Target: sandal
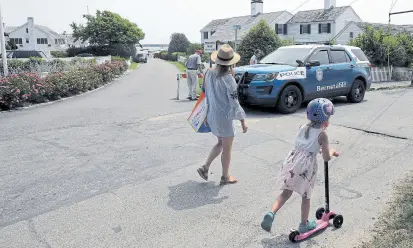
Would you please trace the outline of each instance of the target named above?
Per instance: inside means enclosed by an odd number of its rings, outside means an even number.
[[[222,176],[221,178],[220,185],[234,184],[238,182],[239,181],[231,176],[226,177]]]
[[[201,167],[197,169],[197,171],[201,178],[207,181],[208,179],[208,169],[205,168],[205,166],[201,166]]]

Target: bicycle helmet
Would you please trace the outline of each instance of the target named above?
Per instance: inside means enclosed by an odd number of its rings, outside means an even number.
[[[318,98],[313,100],[308,104],[307,109],[307,118],[311,121],[315,122],[320,123],[326,122],[331,115],[334,115],[335,111],[334,105],[333,104],[330,100],[323,98]]]

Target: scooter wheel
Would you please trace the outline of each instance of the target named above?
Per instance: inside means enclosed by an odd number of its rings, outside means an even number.
[[[320,220],[325,212],[325,209],[323,208],[319,208],[318,210],[317,208],[316,215],[316,219],[319,220]]]
[[[342,226],[343,222],[343,216],[341,215],[336,215],[333,220],[333,224],[335,228],[340,228]]]
[[[289,240],[294,243],[297,242],[296,237],[301,234],[296,230],[295,230],[291,231],[291,232],[289,236]]]

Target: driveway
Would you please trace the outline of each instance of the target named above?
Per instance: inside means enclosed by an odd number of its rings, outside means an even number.
[[[371,229],[391,196],[393,183],[399,183],[406,175],[406,170],[412,168],[412,122],[413,90],[400,90],[369,92],[364,103],[350,104],[343,100],[336,100],[337,112],[329,129],[330,140],[343,155],[330,163],[331,208],[344,215],[344,226],[338,230],[331,228],[307,241],[292,245],[288,240],[288,230],[297,226],[300,218],[300,197],[295,195],[277,215],[272,234],[261,230],[260,221],[271,205],[278,192],[275,183],[281,163],[292,146],[298,126],[306,122],[304,108],[292,115],[280,115],[258,109],[247,109],[249,130],[247,134],[239,134],[235,140],[231,172],[240,180],[238,184],[224,187],[218,186],[221,171],[218,159],[213,165],[209,182],[201,181],[196,170],[203,162],[215,140],[210,134],[195,134],[185,120],[195,102],[171,100],[176,96],[176,68],[156,58],[107,87],[95,92],[50,105],[13,112],[0,114],[0,227],[0,247],[231,247],[353,247],[372,236]],[[322,162],[312,203],[312,213],[324,203]],[[183,81],[181,94],[186,97],[186,89]]]

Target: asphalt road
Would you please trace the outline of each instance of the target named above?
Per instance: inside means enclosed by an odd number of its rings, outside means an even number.
[[[343,155],[330,163],[331,208],[344,215],[344,226],[338,230],[330,228],[309,240],[298,244],[288,242],[288,230],[297,226],[300,218],[300,199],[296,194],[277,215],[272,234],[261,230],[260,221],[271,205],[278,191],[275,185],[278,170],[288,151],[292,147],[298,126],[306,122],[303,108],[294,115],[284,116],[260,109],[247,109],[249,130],[247,134],[239,134],[235,140],[231,172],[240,180],[238,185],[219,187],[220,169],[219,160],[213,164],[210,182],[203,182],[195,171],[203,162],[215,140],[210,134],[195,134],[185,120],[195,102],[172,100],[176,95],[175,67],[160,60],[151,60],[138,69],[109,86],[97,91],[50,105],[0,114],[0,248],[20,247],[201,247],[353,247],[371,237],[373,226],[391,196],[393,184],[401,181],[412,167],[413,113],[413,90],[400,90],[369,92],[364,103],[350,104],[340,99],[336,100],[337,112],[329,129],[330,140]],[[323,204],[324,195],[322,162],[312,203],[312,213]],[[185,97],[186,91],[184,82],[180,93]]]

